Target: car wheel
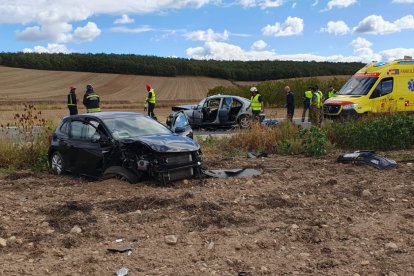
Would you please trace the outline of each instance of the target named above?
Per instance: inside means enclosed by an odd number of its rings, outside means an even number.
[[[251,123],[251,120],[250,116],[246,115],[242,115],[239,119],[239,125],[241,129],[242,127],[242,129],[250,127]]]
[[[137,183],[140,179],[142,174],[138,175],[127,169],[123,167],[119,166],[112,166],[108,168],[107,168],[104,173],[102,178],[107,179],[113,178],[128,182],[132,184]]]
[[[61,175],[65,173],[66,169],[63,158],[62,158],[61,154],[57,151],[56,151],[52,153],[50,161],[50,167],[53,173],[58,174],[56,175]]]

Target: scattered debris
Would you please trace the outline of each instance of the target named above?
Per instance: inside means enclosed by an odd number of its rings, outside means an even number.
[[[122,242],[124,240],[122,239],[116,239],[115,242],[118,243]]]
[[[276,119],[263,119],[265,120],[261,121],[261,124],[265,126],[276,126],[280,124],[280,122]]]
[[[164,239],[167,244],[171,245],[175,245],[177,243],[178,239],[176,235],[166,235]]]
[[[129,269],[125,266],[121,268],[116,272],[116,275],[118,276],[124,276],[128,275]]]
[[[119,248],[109,248],[106,250],[112,253],[123,253],[128,252],[129,255],[129,251],[132,251],[132,247],[130,246],[125,246],[127,247]]]
[[[235,177],[243,177],[261,175],[260,171],[253,169],[228,169],[226,170],[202,170],[202,173],[207,176],[212,177],[220,178]]]
[[[374,167],[381,170],[388,169],[394,167],[398,166],[397,165],[396,161],[388,159],[387,158],[376,155],[375,156],[375,151],[354,151],[356,152],[342,154],[337,158],[337,162],[344,163],[366,164]]]
[[[248,158],[255,158],[268,157],[268,153],[266,151],[262,151],[260,152],[256,152],[258,153],[252,152],[248,152],[247,155]]]

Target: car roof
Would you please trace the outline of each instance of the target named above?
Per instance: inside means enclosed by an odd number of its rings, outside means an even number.
[[[146,115],[141,113],[135,112],[134,112],[114,111],[112,112],[101,112],[89,113],[74,115],[65,117],[65,118],[69,118],[69,117],[74,119],[79,118],[92,118],[107,119],[120,117],[135,116],[146,116]]]
[[[249,99],[239,96],[234,95],[218,94],[216,95],[208,96],[207,99],[216,98],[230,97],[235,98],[241,101],[249,101]]]

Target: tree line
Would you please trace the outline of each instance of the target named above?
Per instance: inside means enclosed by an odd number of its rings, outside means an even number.
[[[47,70],[126,74],[173,77],[178,76],[203,76],[238,81],[261,81],[305,77],[343,75],[352,75],[364,65],[356,62],[345,63],[341,62],[292,61],[232,61],[200,60],[179,58],[148,56],[128,54],[86,54],[74,53],[68,54],[58,53],[54,54],[44,53],[26,53],[20,52],[16,53],[2,52],[0,55],[0,65],[19,68]]]

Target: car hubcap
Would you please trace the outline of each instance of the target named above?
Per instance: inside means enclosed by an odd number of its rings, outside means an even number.
[[[248,117],[244,116],[246,117],[242,117],[240,120],[240,124],[242,128],[244,128],[248,127],[250,122]]]
[[[63,166],[62,161],[59,155],[58,154],[54,154],[52,158],[52,170],[56,172],[57,174],[61,174]]]

